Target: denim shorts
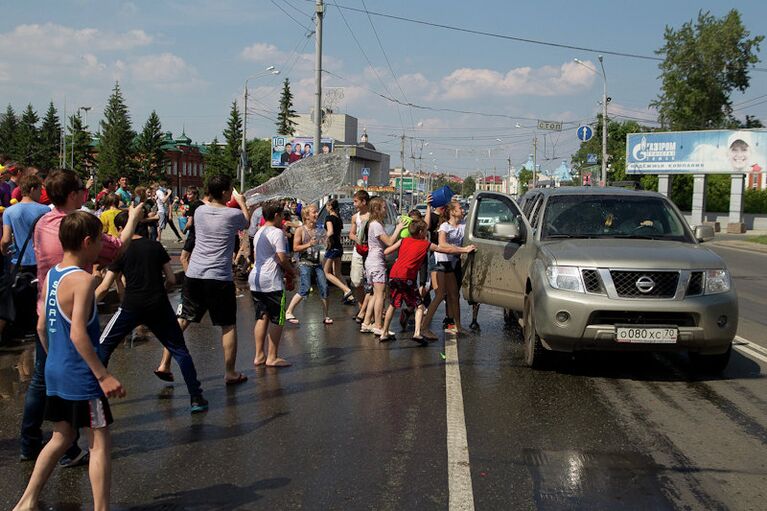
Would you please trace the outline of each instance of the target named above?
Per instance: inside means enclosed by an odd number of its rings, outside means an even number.
[[[343,249],[337,248],[335,249],[330,249],[326,250],[325,255],[325,259],[339,259],[342,257],[343,253]]]
[[[304,298],[308,296],[312,281],[312,275],[314,274],[320,294],[321,299],[326,299],[328,296],[328,287],[326,277],[323,268],[319,265],[313,265],[304,263],[300,263],[298,266],[300,278],[300,281],[298,294]]]

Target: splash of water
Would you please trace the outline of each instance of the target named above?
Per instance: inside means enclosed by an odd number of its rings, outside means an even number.
[[[246,204],[250,206],[261,204],[270,200],[289,198],[297,198],[306,204],[315,202],[325,196],[339,191],[351,166],[350,156],[347,152],[339,151],[327,154],[322,154],[300,160],[291,165],[279,175],[272,178],[260,185],[245,192]]]

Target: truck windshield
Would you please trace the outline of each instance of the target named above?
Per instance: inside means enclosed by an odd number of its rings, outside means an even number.
[[[546,204],[541,235],[541,239],[582,238],[615,238],[658,239],[693,242],[689,232],[684,226],[683,221],[671,206],[665,199],[653,196],[603,195],[563,195],[549,197]]]

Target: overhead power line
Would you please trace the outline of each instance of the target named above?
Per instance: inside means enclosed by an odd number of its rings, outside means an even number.
[[[303,28],[308,32],[312,32],[314,30],[300,21],[291,14],[284,8],[274,0],[271,0],[271,3],[279,9],[287,16],[292,20]]]
[[[660,62],[666,60],[660,57],[604,49],[585,47],[571,44],[559,43],[485,31],[457,26],[438,23],[417,19],[366,10],[334,3],[329,3],[329,5],[334,5],[340,9],[364,13],[375,16],[449,30],[495,38],[545,46],[575,50],[652,61]],[[767,72],[767,68],[762,68],[754,66],[751,69],[762,72]]]

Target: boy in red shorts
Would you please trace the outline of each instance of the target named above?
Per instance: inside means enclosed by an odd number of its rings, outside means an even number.
[[[422,346],[426,346],[427,342],[421,334],[421,321],[425,312],[420,295],[418,291],[417,278],[419,270],[429,250],[452,254],[468,253],[477,249],[473,244],[465,247],[446,246],[442,247],[425,238],[427,228],[426,223],[421,220],[413,220],[410,225],[410,237],[399,240],[384,251],[385,256],[399,249],[398,257],[389,274],[390,303],[385,316],[380,343],[394,340],[394,336],[389,335],[389,329],[395,310],[401,308],[403,303],[410,309],[416,311],[415,330],[412,340],[417,342]]]

